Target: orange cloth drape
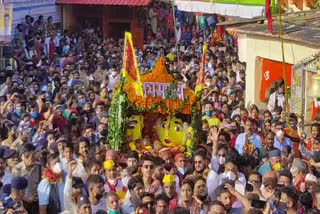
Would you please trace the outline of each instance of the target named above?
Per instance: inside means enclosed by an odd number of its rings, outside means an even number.
[[[266,59],[262,59],[262,72],[261,85],[260,96],[260,100],[263,101],[265,100],[266,96],[267,89],[269,89],[274,81],[279,81],[282,77],[284,80],[284,75],[282,62],[275,61]],[[287,81],[287,85],[291,87],[291,76],[292,66],[291,64],[287,64],[285,65],[286,71]]]

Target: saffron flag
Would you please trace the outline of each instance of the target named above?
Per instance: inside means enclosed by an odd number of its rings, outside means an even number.
[[[204,69],[205,71],[206,56],[207,54],[208,44],[204,44],[203,46],[202,55],[202,59],[200,67],[200,71],[196,82],[196,87],[195,91],[196,93],[202,90],[205,84],[205,73]]]
[[[140,96],[144,97],[143,90],[143,89],[140,77],[140,73],[137,62],[136,57],[133,46],[132,37],[131,33],[127,32],[125,32],[124,50],[123,57],[122,75],[125,77],[128,83],[133,85],[133,86]]]
[[[266,0],[265,3],[265,9],[266,17],[268,21],[268,28],[270,33],[272,34],[273,32],[272,15],[271,4],[271,0]]]

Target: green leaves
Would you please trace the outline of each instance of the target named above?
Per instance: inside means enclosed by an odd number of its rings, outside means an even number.
[[[121,146],[125,143],[126,135],[126,125],[128,117],[128,110],[130,105],[129,102],[127,94],[122,90],[125,79],[121,77],[121,81],[120,85],[119,90],[115,92],[111,105],[109,112],[108,134],[108,143],[110,147],[110,149],[117,151],[121,151]]]

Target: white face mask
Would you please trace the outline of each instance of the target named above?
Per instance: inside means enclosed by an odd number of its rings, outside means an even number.
[[[229,171],[230,172],[225,173],[225,178],[229,180],[235,181],[236,180],[236,176],[233,172]]]
[[[60,162],[57,162],[54,166],[52,170],[53,170],[54,173],[59,174],[62,172],[62,168]]]
[[[117,74],[117,72],[111,72],[111,74],[114,78]]]
[[[293,177],[296,177],[299,173],[299,169],[291,167],[290,170],[291,173]]]
[[[282,130],[278,130],[276,133],[277,138],[282,138],[284,136],[284,132]]]
[[[226,162],[226,157],[221,157],[223,156],[219,157],[219,164],[222,165]]]
[[[183,168],[178,167],[178,170],[183,176],[185,172],[185,169]]]
[[[130,177],[128,176],[124,177],[122,179],[122,183],[127,189],[128,182],[130,179]]]

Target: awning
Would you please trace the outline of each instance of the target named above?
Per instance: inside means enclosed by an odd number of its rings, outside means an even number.
[[[57,0],[56,3],[59,4],[82,4],[89,5],[87,4],[98,5],[119,5],[126,6],[124,5],[131,6],[144,6],[148,5],[151,1],[152,0]]]
[[[205,2],[199,1],[192,1],[176,0],[175,3],[177,6],[179,10],[190,12],[197,12],[213,14],[214,13],[222,15],[231,16],[236,16],[244,18],[251,18],[261,16],[263,16],[265,7],[261,5],[254,6],[246,5],[235,4],[223,3]]]

